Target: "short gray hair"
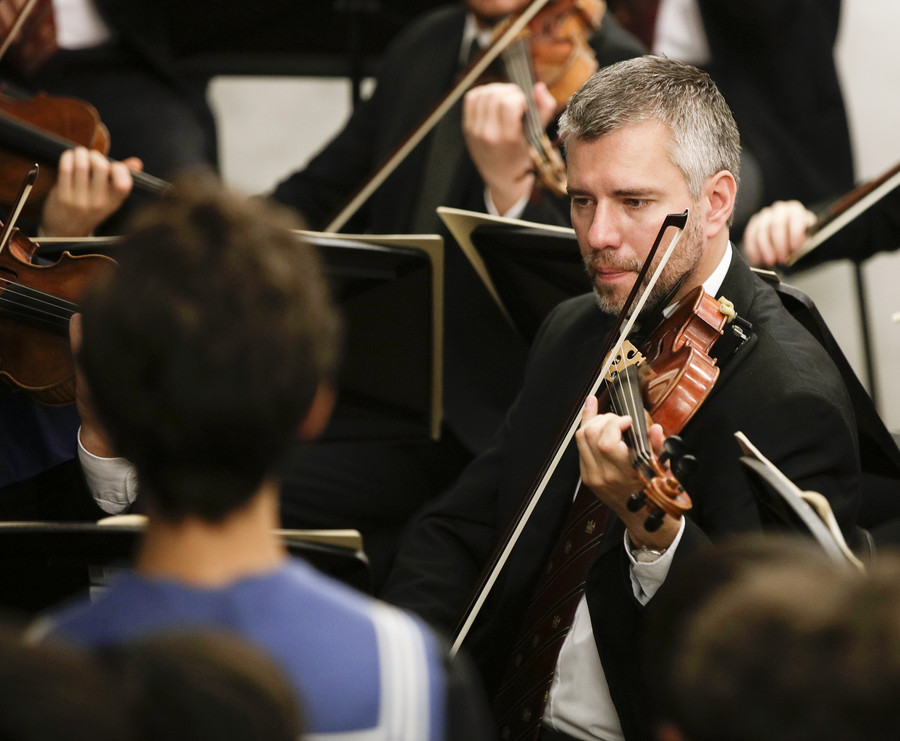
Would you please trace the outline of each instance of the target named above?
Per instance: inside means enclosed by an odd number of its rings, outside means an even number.
[[[670,156],[685,178],[691,196],[696,200],[709,177],[722,170],[729,171],[738,182],[740,175],[740,142],[737,127],[730,109],[709,75],[695,67],[662,57],[644,56],[617,63],[599,70],[572,96],[560,120],[559,132],[565,146],[571,138],[591,141],[628,126],[655,119],[665,124],[672,133]]]

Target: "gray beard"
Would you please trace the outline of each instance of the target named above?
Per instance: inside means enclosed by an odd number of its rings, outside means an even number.
[[[689,280],[695,271],[702,255],[702,229],[693,215],[696,211],[692,210],[692,214],[679,243],[672,254],[647,299],[647,305],[654,305],[666,297],[684,276],[685,280]],[[586,268],[591,281],[598,306],[605,314],[618,315],[621,311],[627,298],[620,299],[606,292],[599,286],[594,278],[594,272],[589,261],[585,260]],[[643,263],[635,261],[626,261],[614,264],[616,268],[626,269],[638,273]],[[645,290],[646,285],[655,269],[654,264],[646,276],[641,291]],[[661,259],[661,251],[656,254]]]

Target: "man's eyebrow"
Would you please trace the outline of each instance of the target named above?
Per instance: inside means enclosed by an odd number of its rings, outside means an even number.
[[[633,197],[640,198],[657,195],[658,192],[652,188],[623,188],[613,191],[613,194],[618,197]]]
[[[631,188],[621,188],[613,191],[613,195],[617,197],[636,198],[643,198],[652,197],[658,195],[658,190],[651,188],[644,188],[635,187]],[[586,189],[568,186],[567,193],[570,197],[581,196],[590,196],[591,192]]]
[[[589,195],[588,191],[584,189],[572,187],[567,186],[567,193],[569,196],[584,195]]]

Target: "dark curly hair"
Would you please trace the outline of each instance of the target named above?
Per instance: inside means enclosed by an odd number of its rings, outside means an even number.
[[[227,192],[213,179],[194,177],[177,183],[171,195],[138,216],[120,247],[120,267],[110,279],[94,289],[83,305],[83,341],[80,360],[99,414],[119,452],[135,464],[144,495],[159,514],[174,521],[189,515],[216,522],[246,501],[295,435],[320,385],[335,375],[340,326],[314,249],[290,230],[298,225],[286,212],[268,203]]]

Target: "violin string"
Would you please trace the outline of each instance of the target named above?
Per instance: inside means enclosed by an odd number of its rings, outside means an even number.
[[[504,51],[503,58],[509,79],[525,92],[528,103],[525,116],[527,120],[525,127],[526,136],[532,148],[539,149],[541,144],[540,137],[542,130],[539,113],[533,96],[534,78],[532,72],[530,55],[527,50],[525,41],[521,39],[512,44]]]
[[[12,319],[35,326],[66,334],[70,317],[64,317],[44,312],[29,310],[23,310],[21,304],[0,298],[0,318]]]
[[[626,369],[628,383],[627,386],[629,394],[629,406],[634,412],[632,426],[636,428],[635,433],[638,439],[637,456],[640,461],[645,464],[649,461],[651,455],[650,450],[646,418],[640,389],[639,366],[633,365]]]
[[[629,447],[632,451],[635,460],[644,463],[649,459],[649,448],[643,404],[640,394],[637,366],[627,366],[609,385],[611,406],[614,412],[621,416],[629,415],[632,419],[632,424],[626,432]]]
[[[6,307],[3,312],[6,316],[24,319],[34,319],[51,324],[56,327],[64,328],[71,316],[79,310],[77,305],[64,299],[28,287],[7,279],[0,279],[0,305]]]
[[[2,295],[11,295],[18,296],[36,303],[41,303],[73,313],[77,312],[79,309],[78,305],[61,297],[53,295],[8,279],[0,278],[0,285],[4,285],[5,289]]]

